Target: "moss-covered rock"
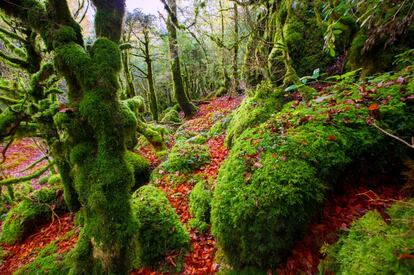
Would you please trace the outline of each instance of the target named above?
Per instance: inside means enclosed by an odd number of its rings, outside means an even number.
[[[213,193],[210,189],[210,187],[205,180],[201,180],[197,182],[190,194],[189,203],[190,214],[193,216],[189,223],[192,228],[196,228],[201,234],[207,230],[210,223],[210,216],[211,204]]]
[[[151,171],[149,162],[143,157],[136,153],[135,153],[128,151],[125,155],[126,160],[128,164],[133,171],[134,175],[134,185],[133,185],[131,190],[135,191],[137,189],[141,186],[149,181]]]
[[[284,104],[280,111],[274,110],[265,116],[265,122],[261,124],[247,124],[241,134],[234,138],[228,157],[220,168],[214,193],[211,213],[212,231],[225,262],[236,268],[242,268],[246,266],[258,266],[262,268],[275,267],[287,254],[313,216],[317,214],[324,197],[326,188],[333,188],[347,167],[360,167],[362,160],[370,161],[370,169],[382,169],[398,164],[408,149],[397,141],[388,137],[366,122],[373,120],[382,127],[407,140],[414,135],[414,106],[405,100],[414,93],[408,89],[414,73],[409,68],[394,75],[387,74],[373,78],[359,86],[340,84],[324,91],[324,94],[309,101],[292,101]],[[382,85],[386,81],[390,85]]]
[[[203,165],[209,162],[210,158],[209,148],[205,145],[195,144],[187,142],[179,142],[175,144],[170,153],[167,160],[162,164],[162,168],[169,172],[177,172],[177,171],[185,173],[193,171],[199,168]]]
[[[16,206],[9,211],[4,221],[1,234],[1,241],[8,244],[13,244],[21,241],[31,233],[36,227],[49,221],[52,217],[51,205],[56,198],[56,190],[44,188],[36,192],[29,198],[24,199]]]
[[[327,255],[319,266],[320,274],[410,274],[414,274],[414,261],[409,257],[404,257],[404,255],[411,255],[414,244],[414,231],[413,227],[414,219],[414,199],[406,202],[399,202],[395,204],[387,211],[390,217],[390,222],[388,225],[377,211],[370,211],[354,223],[346,233],[332,246],[322,248]]]
[[[138,258],[141,265],[146,266],[152,265],[161,260],[169,253],[173,251],[185,251],[189,245],[189,236],[185,228],[181,223],[175,211],[169,203],[164,192],[157,188],[151,185],[141,187],[134,195],[132,202],[133,212],[138,222],[138,229],[135,237],[138,244]]]
[[[269,82],[264,82],[255,90],[249,93],[249,96],[244,100],[240,106],[232,115],[227,129],[226,144],[229,148],[232,146],[234,139],[237,139],[241,135],[244,130],[264,122],[273,114],[279,111],[283,105],[283,90],[274,88]]]
[[[161,120],[162,123],[181,123],[181,119],[178,112],[173,108],[171,108],[166,111]]]

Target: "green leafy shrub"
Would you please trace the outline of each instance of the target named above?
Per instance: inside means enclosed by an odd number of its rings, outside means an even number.
[[[21,267],[14,273],[15,275],[32,274],[48,274],[53,275],[68,274],[69,270],[69,267],[64,260],[64,255],[57,253],[58,248],[56,244],[53,242],[41,250],[35,259],[31,262]]]
[[[185,228],[181,223],[177,215],[167,199],[164,192],[154,186],[146,185],[137,190],[133,197],[132,204],[133,211],[138,222],[138,227],[136,235],[136,240],[138,244],[138,258],[142,265],[147,266],[152,265],[163,258],[168,253],[174,251],[186,250],[189,245],[189,236]]]
[[[177,171],[185,173],[193,171],[199,168],[203,165],[209,162],[210,157],[209,150],[208,146],[204,145],[196,144],[185,142],[177,142],[172,149],[169,155],[167,160],[162,165],[165,170],[169,172],[175,172]]]
[[[324,91],[324,95],[308,101],[285,103],[279,112],[276,108],[267,117],[266,122],[245,128],[238,137],[233,139],[232,146],[228,157],[220,168],[213,197],[211,214],[212,232],[225,262],[237,269],[247,266],[273,267],[284,258],[312,218],[317,214],[327,188],[332,188],[344,172],[350,167],[359,169],[363,160],[371,160],[369,167],[376,170],[398,164],[399,160],[406,155],[408,149],[393,139],[385,135],[366,122],[372,116],[381,118],[377,124],[407,140],[414,135],[414,106],[404,99],[414,93],[408,89],[414,75],[409,69],[394,75],[388,74],[376,77],[358,87],[341,83]],[[379,108],[373,111],[368,108],[375,102]],[[390,83],[385,88],[384,82]]]
[[[134,180],[134,185],[132,188],[133,192],[134,191],[144,184],[148,182],[149,180],[151,171],[149,162],[143,157],[136,153],[135,153],[128,151],[125,155],[126,160],[128,164],[133,171],[135,182]]]
[[[210,222],[210,216],[211,204],[213,193],[205,180],[201,180],[197,182],[190,195],[189,204],[190,212],[193,218],[191,219],[189,223],[192,228],[197,228],[201,234],[208,229],[208,225]]]
[[[1,241],[8,244],[13,244],[21,241],[31,233],[36,226],[48,222],[52,217],[51,209],[49,205],[54,201],[56,197],[55,190],[44,188],[37,191],[29,198],[24,199],[16,206],[9,211],[4,221],[1,236]]]
[[[404,259],[403,255],[412,254],[414,245],[414,199],[407,202],[400,202],[395,204],[387,211],[392,220],[388,225],[377,211],[370,211],[352,225],[348,232],[343,235],[334,245],[324,248],[327,255],[324,261],[318,266],[321,274],[331,273],[340,274],[414,274],[414,261],[411,259]]]

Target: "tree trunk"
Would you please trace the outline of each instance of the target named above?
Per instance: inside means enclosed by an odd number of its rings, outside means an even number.
[[[144,30],[144,38],[145,56],[145,60],[147,67],[147,77],[149,90],[150,104],[150,109],[152,114],[155,121],[158,121],[158,107],[157,98],[155,93],[154,82],[152,67],[152,61],[149,48],[150,40],[148,30]]]
[[[226,51],[225,47],[221,47],[221,59],[222,66],[223,80],[224,88],[226,88],[227,89],[230,85],[230,78],[227,71],[226,65],[225,54],[226,56]],[[224,42],[225,31],[224,16],[224,12],[222,2],[221,0],[219,2],[220,9],[221,23],[221,40],[223,44]]]
[[[49,0],[46,8],[41,1],[10,0],[0,0],[0,8],[10,15],[17,17],[24,23],[40,34],[49,50],[54,50],[54,65],[58,72],[64,76],[68,85],[69,111],[56,113],[53,120],[60,130],[68,133],[54,141],[57,148],[65,152],[64,159],[69,167],[60,166],[61,175],[69,174],[73,184],[73,191],[78,195],[82,208],[84,223],[77,245],[72,254],[72,274],[127,274],[130,268],[133,239],[133,221],[130,203],[130,189],[134,182],[133,174],[125,160],[126,140],[129,135],[135,132],[137,122],[135,116],[119,100],[119,85],[118,80],[122,65],[121,55],[118,44],[121,34],[125,4],[124,0],[107,1],[103,0],[91,0],[96,8],[95,24],[97,39],[89,51],[85,50],[79,24],[73,20],[66,2],[61,0]]]
[[[236,2],[235,1],[233,5],[234,13],[234,41],[233,52],[234,50],[233,57],[233,86],[232,88],[234,96],[238,93],[239,89],[239,84],[238,65],[238,61],[239,41],[238,43],[239,37],[239,30],[238,26],[239,22],[238,15],[238,6]]]
[[[186,117],[191,116],[196,110],[195,106],[191,103],[186,94],[184,88],[181,72],[179,56],[178,50],[178,46],[176,24],[178,24],[176,16],[177,12],[176,0],[168,0],[168,4],[170,11],[167,21],[167,27],[169,34],[169,47],[170,55],[171,69],[173,81],[173,88],[175,97],[179,105],[183,111]],[[174,24],[173,20],[176,21]]]

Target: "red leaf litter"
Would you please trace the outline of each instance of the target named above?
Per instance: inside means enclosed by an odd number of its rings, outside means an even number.
[[[200,105],[196,114],[192,118],[185,123],[185,128],[190,131],[204,131],[209,129],[218,118],[225,115],[229,113],[239,105],[243,97],[237,97],[223,96],[225,97],[216,98],[209,102]]]
[[[55,219],[50,223],[40,228],[20,244],[12,245],[7,245],[3,244],[2,247],[8,256],[5,258],[3,263],[0,267],[0,274],[6,275],[11,274],[24,265],[34,260],[38,254],[40,250],[52,242],[61,238],[74,227],[73,222],[73,216],[70,214],[65,214],[60,217]],[[58,253],[64,253],[73,247],[77,240],[77,236],[76,235],[68,239],[63,239],[57,243],[58,247]]]
[[[323,256],[320,252],[320,248],[325,244],[333,244],[338,238],[340,231],[348,229],[352,222],[365,214],[368,210],[376,210],[383,214],[387,215],[384,210],[397,200],[403,200],[404,196],[398,186],[395,185],[391,186],[378,186],[370,188],[366,187],[352,187],[346,190],[345,194],[335,195],[326,202],[319,222],[312,224],[306,235],[296,245],[292,250],[292,254],[285,263],[278,267],[277,274],[283,275],[304,274],[316,274],[318,270],[318,265]]]
[[[214,256],[216,251],[214,238],[209,231],[201,235],[195,230],[190,230],[190,237],[192,248],[190,252],[184,259],[184,265],[183,274],[211,274],[217,272],[219,265],[214,262]],[[217,98],[206,104],[201,105],[193,118],[185,123],[185,129],[192,131],[204,131],[211,127],[216,117],[228,114],[240,104],[242,97],[233,98],[226,96],[227,97]],[[194,186],[188,183],[182,183],[172,189],[173,183],[169,182],[166,176],[164,176],[159,187],[167,193],[167,197],[171,204],[175,209],[182,223],[187,224],[191,217],[188,206],[188,199],[192,189]],[[228,151],[224,145],[225,136],[221,135],[210,139],[207,142],[211,157],[209,163],[194,172],[194,174],[204,174],[206,178],[216,178],[220,166],[223,160],[227,157]],[[151,275],[160,273],[149,268],[145,268],[132,272],[132,274],[140,274]],[[166,257],[166,261],[175,267],[174,254]]]
[[[26,171],[22,172],[28,166],[38,160],[44,157],[44,153],[36,144],[40,145],[40,147],[42,143],[39,139],[29,138],[21,138],[23,139],[14,140],[7,150],[6,155],[6,161],[0,166],[2,174],[2,177],[6,178],[13,177],[21,177],[30,174],[46,165],[47,161],[45,160],[39,163],[34,167]],[[41,187],[38,183],[38,178],[31,181],[32,185],[35,189],[39,189]],[[0,148],[1,152],[5,145],[4,143]],[[49,172],[45,172],[44,176],[45,175]]]

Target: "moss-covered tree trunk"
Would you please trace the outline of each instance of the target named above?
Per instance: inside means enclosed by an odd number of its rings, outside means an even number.
[[[220,47],[221,51],[221,58],[223,78],[223,84],[226,89],[230,86],[230,78],[227,71],[226,64],[226,48],[224,47]],[[220,11],[221,29],[221,39],[222,43],[224,43],[225,29],[224,15],[223,4],[221,0],[219,2]]]
[[[60,172],[74,183],[72,191],[78,195],[84,218],[84,226],[81,230],[80,237],[76,247],[72,254],[72,271],[76,274],[126,274],[130,267],[130,260],[133,224],[130,205],[130,189],[133,183],[133,175],[124,158],[126,150],[125,142],[128,135],[136,129],[136,119],[132,112],[119,101],[119,85],[118,80],[122,64],[118,42],[121,35],[122,23],[125,6],[124,0],[109,1],[99,0],[92,1],[96,8],[95,26],[97,39],[89,51],[84,48],[80,27],[71,16],[66,1],[60,0],[50,0],[45,4],[35,0],[20,0],[14,1],[0,0],[0,7],[9,15],[17,17],[41,35],[49,50],[54,52],[54,61],[56,70],[64,76],[68,85],[69,104],[68,111],[58,113],[54,118],[54,122],[64,134],[56,142],[58,149],[64,153],[63,161],[67,161],[68,165],[60,167]]]
[[[235,1],[233,5],[234,17],[234,35],[233,56],[233,86],[232,88],[234,96],[238,93],[240,85],[239,82],[238,61],[239,45],[239,22],[238,5]]]
[[[134,87],[132,74],[129,67],[130,58],[130,54],[128,49],[126,49],[122,51],[122,60],[124,77],[126,84],[125,93],[127,98],[132,98],[136,95],[135,91],[135,87]]]
[[[177,10],[176,0],[167,0],[169,12],[169,15],[167,21],[167,27],[169,34],[169,47],[170,55],[171,69],[173,81],[173,88],[175,97],[178,103],[186,116],[191,116],[195,112],[196,108],[190,101],[188,97],[185,92],[181,71],[179,55],[178,49],[178,45],[176,25],[178,25],[177,16],[176,18]]]
[[[152,62],[149,44],[150,46],[150,40],[149,33],[148,29],[144,29],[143,33],[144,35],[144,46],[145,62],[147,66],[147,76],[146,74],[149,89],[150,105],[151,112],[155,121],[158,121],[158,106],[157,99],[154,86],[154,81],[152,63]]]

